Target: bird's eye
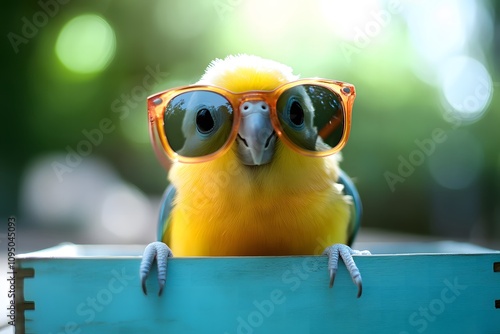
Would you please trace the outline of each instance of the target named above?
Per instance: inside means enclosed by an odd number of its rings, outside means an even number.
[[[211,132],[214,128],[215,123],[213,118],[209,110],[205,108],[203,108],[197,112],[196,119],[196,124],[198,129],[200,133],[205,134],[207,134]]]
[[[289,116],[292,123],[297,126],[301,126],[304,122],[304,112],[302,107],[298,101],[293,101],[290,107]]]

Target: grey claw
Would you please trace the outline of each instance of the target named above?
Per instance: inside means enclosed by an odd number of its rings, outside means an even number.
[[[360,298],[362,294],[362,289],[363,291],[361,277],[357,277],[359,278],[356,278],[355,282],[356,286],[357,284],[358,290],[357,298]]]
[[[338,261],[340,256],[342,258],[351,277],[354,283],[358,288],[357,298],[360,298],[362,294],[362,279],[359,270],[356,265],[352,256],[353,254],[362,255],[366,255],[371,254],[367,251],[362,251],[352,250],[349,246],[341,244],[336,244],[327,248],[326,248],[323,254],[328,256],[328,267],[330,274],[330,278],[329,287],[332,288],[333,286],[338,266]]]
[[[329,288],[332,288],[333,287],[336,274],[336,270],[332,269],[330,269],[330,275]]]
[[[157,295],[161,296],[165,285],[166,278],[167,262],[167,258],[173,256],[172,252],[168,246],[162,242],[153,242],[146,247],[144,251],[143,256],[140,267],[140,277],[143,293],[147,295],[146,281],[152,267],[154,260],[156,259],[158,270],[159,294]]]

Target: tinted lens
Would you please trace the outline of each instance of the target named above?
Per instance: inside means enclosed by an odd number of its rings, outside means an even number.
[[[277,102],[277,112],[279,120],[284,132],[289,139],[300,148],[310,151],[324,151],[339,144],[343,136],[344,130],[344,112],[340,97],[335,93],[328,89],[321,86],[313,85],[299,85],[286,90],[281,94]],[[328,146],[323,145],[325,142]]]
[[[185,157],[201,157],[214,153],[224,146],[230,135],[233,122],[233,109],[228,100],[221,95],[214,92],[206,91],[194,91],[180,94],[171,100],[166,107],[164,119],[164,128],[167,139],[170,146],[176,153]]]

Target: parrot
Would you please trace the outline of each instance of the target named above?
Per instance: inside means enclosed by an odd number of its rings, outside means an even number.
[[[243,103],[240,107],[242,114],[236,136],[227,151],[211,160],[195,163],[171,160],[168,174],[169,184],[162,198],[156,240],[145,247],[139,270],[143,293],[147,295],[146,280],[156,260],[158,271],[159,293],[160,297],[165,285],[168,258],[175,256],[255,256],[324,255],[328,257],[329,287],[333,286],[340,256],[358,290],[357,297],[362,295],[362,279],[352,255],[369,255],[369,251],[358,251],[350,247],[359,229],[362,211],[360,196],[353,182],[345,172],[340,169],[341,153],[337,152],[325,157],[307,156],[292,150],[276,135],[266,101],[252,100]],[[212,60],[196,85],[214,86],[235,93],[271,91],[282,85],[300,79],[290,67],[273,60],[245,54]],[[216,113],[204,108],[195,115],[187,115],[182,121],[182,133],[178,151],[202,154],[210,148],[204,138],[212,134],[205,130],[218,126],[222,128],[228,125],[228,106],[214,94],[209,95],[205,92],[193,92],[188,102],[178,101],[177,106],[189,114],[194,107],[209,102],[218,106],[227,113]],[[282,122],[284,131],[289,127],[301,131],[288,131],[301,146],[314,150],[315,145],[328,145],[317,141],[312,121],[315,116],[314,107],[303,86],[290,88],[276,103],[278,108],[291,110],[288,119]],[[169,139],[174,146],[176,138]]]

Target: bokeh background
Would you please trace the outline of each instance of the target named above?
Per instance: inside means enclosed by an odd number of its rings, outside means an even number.
[[[114,0],[42,0],[2,3],[2,96],[4,101],[1,136],[0,205],[2,222],[12,215],[17,218],[18,244],[36,250],[36,239],[55,244],[64,241],[88,243],[146,243],[154,239],[159,199],[167,184],[166,173],[157,161],[149,141],[145,102],[147,96],[161,90],[195,82],[211,60],[239,53],[255,54],[285,63],[303,77],[322,77],[352,82],[357,89],[351,136],[343,152],[342,168],[355,178],[364,203],[363,227],[368,228],[469,241],[500,249],[500,98],[499,91],[500,51],[500,2],[483,0],[402,1],[394,0],[345,1],[329,0],[300,1],[280,0],[168,0],[162,1]],[[23,238],[35,230],[37,238]]]

